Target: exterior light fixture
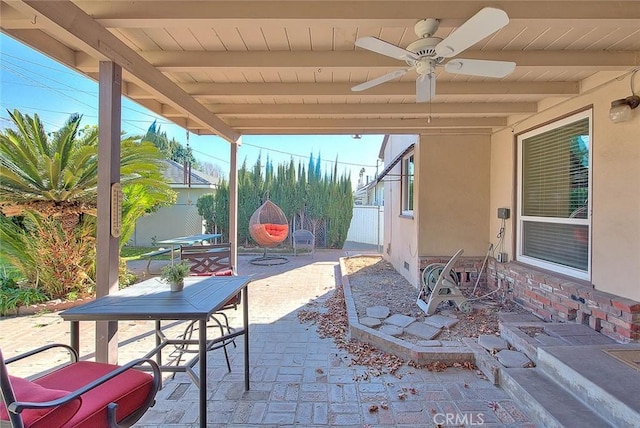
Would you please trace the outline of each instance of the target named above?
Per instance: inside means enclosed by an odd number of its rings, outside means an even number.
[[[634,77],[640,68],[636,68],[631,72],[630,81],[631,91],[632,95],[625,98],[615,100],[611,102],[611,107],[609,111],[609,117],[612,122],[616,123],[628,121],[632,118],[632,110],[636,108],[640,105],[640,96],[636,95],[634,89]]]
[[[358,139],[358,140],[362,138],[360,134],[354,134],[356,135],[352,135],[353,140],[354,139]]]
[[[631,110],[637,108],[640,104],[640,96],[636,95],[633,95],[626,98],[620,99],[615,100],[611,102],[611,107],[609,111],[609,116],[612,122],[616,123],[623,122],[630,120],[632,116]]]

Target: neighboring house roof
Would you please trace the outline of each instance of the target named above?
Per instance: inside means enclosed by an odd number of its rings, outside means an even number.
[[[177,162],[170,160],[165,160],[166,167],[163,171],[164,176],[172,187],[178,187],[187,185],[185,178],[184,166]],[[191,168],[191,186],[206,187],[212,187],[218,185],[218,178],[201,172]]]
[[[391,170],[401,159],[409,153],[414,150],[415,144],[415,143],[409,145],[406,149],[394,158],[384,169],[380,174],[375,181],[376,183],[381,181]],[[386,140],[385,143],[386,145]]]

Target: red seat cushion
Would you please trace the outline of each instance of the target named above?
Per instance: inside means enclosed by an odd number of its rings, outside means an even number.
[[[62,426],[71,419],[81,406],[82,399],[77,398],[61,406],[42,409],[27,409],[22,412],[23,421],[26,428],[46,428]],[[16,401],[29,402],[44,402],[54,400],[63,397],[71,392],[59,389],[60,385],[55,388],[47,388],[33,382],[17,377],[9,376],[12,385]],[[0,420],[10,420],[4,403],[0,399]]]
[[[93,389],[82,396],[82,405],[75,415],[65,424],[59,426],[65,428],[69,427],[84,428],[106,427],[107,419],[107,413],[106,406],[111,402],[118,404],[117,419],[119,421],[128,416],[144,404],[152,388],[153,378],[149,373],[145,373],[138,370],[131,369],[120,375]],[[75,390],[100,377],[118,368],[118,366],[108,364],[82,361],[53,372],[35,380],[38,384],[48,388],[53,388],[63,384],[68,389]]]

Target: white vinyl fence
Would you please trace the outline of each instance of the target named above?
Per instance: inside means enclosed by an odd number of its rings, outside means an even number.
[[[353,215],[347,237],[347,241],[383,246],[384,230],[384,224],[383,220],[384,208],[381,206],[355,205],[353,209]]]

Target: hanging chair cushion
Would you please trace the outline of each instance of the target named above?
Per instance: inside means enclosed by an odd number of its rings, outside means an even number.
[[[288,224],[276,224],[269,223],[265,224],[254,224],[250,226],[250,234],[255,241],[260,245],[266,247],[275,245],[285,240],[288,235]]]
[[[38,428],[57,427],[63,426],[67,422],[76,414],[81,405],[82,399],[79,397],[67,403],[56,407],[40,409],[25,409],[22,413],[23,421],[26,427]],[[44,387],[38,384],[25,379],[9,375],[9,378],[15,395],[16,401],[23,402],[35,402],[39,403],[58,399],[68,395],[70,391]],[[8,421],[9,417],[4,403],[0,399],[0,420]]]

